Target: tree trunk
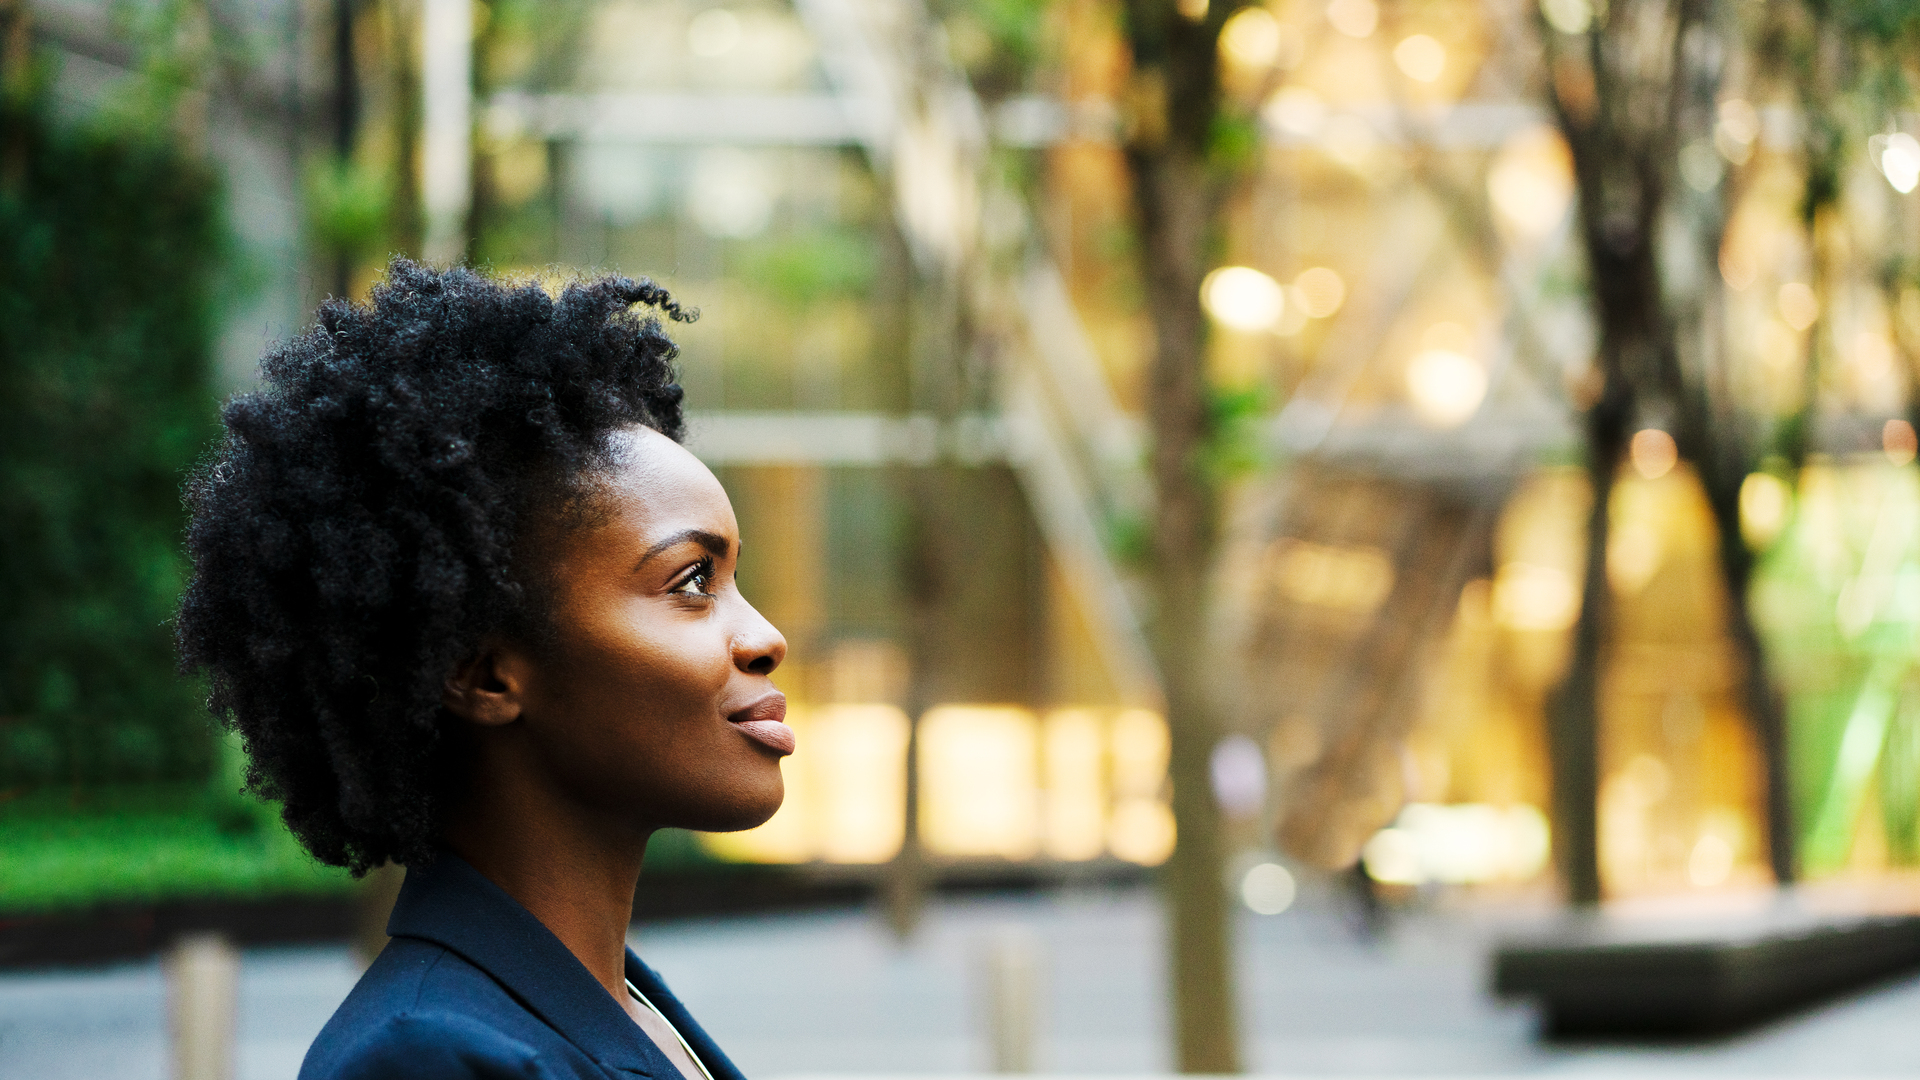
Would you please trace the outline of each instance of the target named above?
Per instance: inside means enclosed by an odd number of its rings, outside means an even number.
[[[1730,504],[1725,512],[1715,512],[1720,530],[1721,565],[1727,596],[1727,632],[1740,668],[1740,698],[1762,751],[1765,776],[1764,812],[1770,870],[1779,885],[1792,884],[1798,877],[1797,840],[1790,786],[1785,702],[1771,681],[1766,647],[1753,620],[1749,596],[1755,560],[1745,544],[1738,522],[1738,488],[1734,487],[1730,498],[1715,501]]]
[[[1765,815],[1772,872],[1782,884],[1795,879],[1794,837],[1787,776],[1783,704],[1771,685],[1765,648],[1752,619],[1748,598],[1754,564],[1739,528],[1739,488],[1753,465],[1736,409],[1714,367],[1723,353],[1710,340],[1719,330],[1708,310],[1719,302],[1715,279],[1724,207],[1675,205],[1691,215],[1699,264],[1688,277],[1703,280],[1688,303],[1667,294],[1656,249],[1680,143],[1686,137],[1710,139],[1720,76],[1720,17],[1715,0],[1628,0],[1584,35],[1547,34],[1555,110],[1573,153],[1580,193],[1579,212],[1600,334],[1597,362],[1606,388],[1586,419],[1590,477],[1594,490],[1583,606],[1568,676],[1555,695],[1551,731],[1558,841],[1569,897],[1580,904],[1599,900],[1597,816],[1598,705],[1611,603],[1606,575],[1606,541],[1612,481],[1632,425],[1665,416],[1683,457],[1695,463],[1719,530],[1719,561],[1727,593],[1724,630],[1741,666],[1740,698],[1763,752],[1767,779]],[[1563,39],[1585,44],[1584,53],[1566,49]]]
[[[1604,675],[1612,607],[1611,587],[1606,572],[1612,488],[1626,437],[1629,404],[1623,392],[1608,391],[1586,416],[1587,468],[1592,495],[1586,535],[1587,547],[1581,602],[1567,674],[1549,698],[1548,733],[1556,859],[1568,900],[1577,905],[1593,905],[1601,899],[1597,811],[1601,680]]]
[[[495,171],[496,161],[494,143],[484,124],[471,120],[469,194],[463,260],[471,264],[491,261],[484,245],[498,215],[499,194]],[[495,55],[500,46],[502,20],[488,18],[481,25],[472,45],[471,90],[476,109],[483,109],[494,88],[492,80]],[[475,119],[482,114],[476,110]]]
[[[1124,0],[1133,69],[1129,91],[1126,150],[1138,236],[1139,267],[1156,338],[1147,397],[1155,507],[1151,550],[1153,611],[1151,640],[1163,681],[1171,743],[1170,777],[1178,843],[1161,877],[1166,911],[1177,1070],[1227,1074],[1241,1069],[1223,822],[1212,797],[1209,759],[1219,733],[1207,639],[1208,593],[1217,529],[1215,491],[1204,459],[1210,424],[1205,352],[1206,328],[1199,293],[1228,170],[1209,158],[1215,128],[1221,119],[1217,43],[1221,27],[1244,0],[1215,0],[1190,17],[1169,0]]]
[[[332,147],[338,168],[344,170],[351,166],[360,120],[360,96],[358,79],[355,32],[355,0],[333,0],[333,116]],[[350,298],[354,261],[352,252],[338,250],[332,253],[332,288],[335,298]]]
[[[1218,735],[1206,645],[1207,594],[1216,534],[1215,497],[1203,458],[1208,435],[1208,402],[1204,356],[1205,324],[1199,296],[1214,200],[1205,162],[1194,154],[1129,154],[1141,231],[1142,268],[1154,321],[1156,352],[1151,368],[1147,412],[1153,439],[1151,466],[1156,495],[1153,543],[1154,647],[1164,684],[1171,745],[1170,775],[1178,844],[1161,877],[1167,912],[1178,1069],[1183,1072],[1237,1073],[1240,1065],[1230,934],[1230,905],[1223,881],[1226,852],[1222,824],[1211,794],[1209,759]]]
[[[415,164],[419,151],[421,115],[419,16],[417,0],[388,0],[386,8],[388,67],[388,91],[393,102],[390,119],[393,143],[394,183],[389,225],[392,249],[420,259],[424,235],[419,177]]]
[[[1703,371],[1690,371],[1680,414],[1678,441],[1682,455],[1695,463],[1716,525],[1718,562],[1725,592],[1724,629],[1739,671],[1738,698],[1761,752],[1765,783],[1762,810],[1770,871],[1778,884],[1789,884],[1798,877],[1797,837],[1791,800],[1785,703],[1772,681],[1766,646],[1754,621],[1749,595],[1757,562],[1741,531],[1739,501],[1746,476],[1757,466],[1732,408],[1714,406]]]
[[[1672,301],[1675,311],[1679,430],[1675,433],[1682,456],[1694,462],[1716,525],[1718,561],[1725,591],[1725,632],[1739,670],[1738,698],[1762,753],[1765,782],[1763,816],[1770,866],[1776,881],[1785,884],[1796,878],[1796,833],[1793,825],[1788,774],[1784,701],[1772,683],[1766,647],[1753,620],[1749,597],[1756,561],[1741,532],[1739,501],[1744,480],[1757,466],[1754,433],[1744,421],[1725,370],[1724,307],[1718,263],[1725,236],[1729,183],[1725,179],[1706,193],[1678,189],[1692,264],[1679,276],[1693,284]],[[1710,145],[1716,126],[1726,47],[1687,47],[1686,36],[1693,33],[1703,41],[1727,39],[1732,19],[1717,0],[1682,0],[1672,124],[1678,140]]]
[[[1599,336],[1595,362],[1604,387],[1585,417],[1587,467],[1593,493],[1580,612],[1568,674],[1553,695],[1549,728],[1559,861],[1569,899],[1581,905],[1600,900],[1597,804],[1600,702],[1612,602],[1606,570],[1612,487],[1630,431],[1644,410],[1680,406],[1677,360],[1655,241],[1677,147],[1671,124],[1677,83],[1674,73],[1687,20],[1677,0],[1621,0],[1603,21],[1577,36],[1544,29],[1551,75],[1551,102],[1572,153],[1578,189],[1577,211]]]
[[[931,533],[936,517],[932,508],[940,497],[938,472],[924,468],[896,468],[894,487],[905,508],[904,580],[907,594],[906,647],[910,674],[903,706],[909,720],[901,848],[889,862],[882,881],[882,904],[889,926],[898,941],[906,942],[918,927],[924,911],[931,876],[920,834],[921,780],[919,769],[921,721],[932,702],[926,682],[940,658],[933,625],[939,614],[939,601],[948,576]]]

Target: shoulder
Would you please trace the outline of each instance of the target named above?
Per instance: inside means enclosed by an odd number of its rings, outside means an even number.
[[[301,1069],[300,1080],[385,1080],[390,1077],[426,1080],[509,1077],[545,1078],[553,1074],[541,1064],[543,1026],[484,972],[444,946],[414,939],[394,938],[375,961],[313,1042]]]
[[[441,1011],[398,1014],[367,1031],[324,1062],[308,1061],[301,1080],[544,1080],[555,1075],[543,1067],[538,1050],[473,1017]]]

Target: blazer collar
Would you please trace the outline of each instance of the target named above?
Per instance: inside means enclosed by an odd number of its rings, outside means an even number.
[[[442,849],[431,865],[409,869],[386,930],[390,936],[419,938],[449,948],[493,977],[527,1008],[602,1066],[646,1075],[657,1080],[678,1080],[678,1072],[644,1033],[551,931],[512,897],[455,854]],[[637,962],[629,949],[626,960],[630,976]],[[669,1015],[679,1027],[685,1010]]]

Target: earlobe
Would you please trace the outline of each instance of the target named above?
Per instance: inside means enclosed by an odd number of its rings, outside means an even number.
[[[497,642],[488,642],[478,654],[455,669],[443,683],[443,705],[458,717],[483,726],[502,726],[518,720],[522,716],[525,679],[519,657]]]

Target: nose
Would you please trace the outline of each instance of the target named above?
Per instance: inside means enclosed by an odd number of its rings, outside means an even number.
[[[738,669],[748,674],[763,676],[771,674],[783,661],[787,650],[787,644],[782,634],[749,603],[742,599],[743,616],[739,630],[732,637],[733,662]]]

